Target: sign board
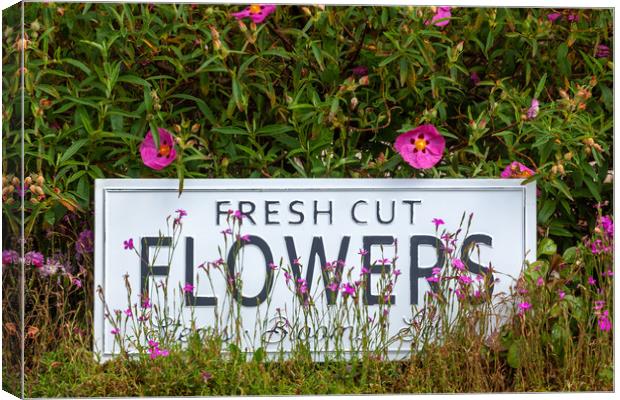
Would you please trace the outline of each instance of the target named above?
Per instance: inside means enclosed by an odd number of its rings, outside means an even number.
[[[426,292],[432,289],[428,280],[442,253],[440,236],[443,231],[455,232],[466,214],[459,239],[470,244],[459,256],[466,262],[473,277],[492,264],[498,278],[493,290],[507,292],[522,269],[524,260],[534,261],[536,245],[536,191],[534,182],[522,186],[522,180],[506,179],[240,179],[186,180],[183,194],[178,196],[178,180],[107,179],[96,181],[95,214],[95,350],[105,358],[120,351],[114,335],[133,335],[123,315],[119,334],[109,316],[134,304],[132,319],[141,309],[141,290],[148,290],[151,304],[163,299],[153,291],[162,288],[161,282],[167,282],[168,302],[157,306],[159,314],[167,306],[176,340],[185,340],[192,319],[198,329],[229,329],[226,335],[235,336],[230,313],[241,321],[236,333],[242,336],[242,348],[249,351],[262,346],[268,352],[287,351],[295,339],[307,338],[314,352],[330,351],[327,339],[334,323],[329,314],[348,296],[346,283],[357,284],[363,271],[368,279],[362,294],[358,297],[368,321],[375,320],[380,309],[390,308],[382,314],[389,322],[390,333],[396,336],[411,319],[414,308],[422,305]],[[306,294],[313,295],[313,305],[323,317],[312,316],[315,333],[287,324],[296,316],[296,321],[303,320]],[[405,336],[388,344],[390,355],[408,354],[410,347]],[[241,226],[230,226],[238,209],[242,213]],[[387,296],[381,284],[387,275],[391,283]],[[325,287],[332,284],[337,270],[340,280],[330,290]],[[186,211],[179,225],[177,209]],[[135,250],[125,249],[131,237]],[[432,219],[442,219],[445,223],[437,226]],[[472,212],[471,226],[465,227]],[[341,324],[347,318],[336,316]]]

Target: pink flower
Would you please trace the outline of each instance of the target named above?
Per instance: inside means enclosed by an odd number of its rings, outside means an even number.
[[[471,284],[474,281],[470,277],[465,275],[460,275],[458,279],[462,284],[467,285]]]
[[[134,249],[134,245],[133,240],[132,238],[129,239],[124,241],[124,249],[126,250],[130,250]]]
[[[561,18],[562,14],[560,13],[555,12],[547,15],[548,20],[552,22],[554,22],[558,19]]]
[[[558,290],[558,295],[560,300],[563,300],[565,296],[565,292],[561,290]]]
[[[539,286],[539,287],[544,285],[544,279],[541,277],[540,276],[537,280],[537,286]]]
[[[512,163],[507,166],[501,174],[501,178],[520,178],[525,179],[531,177],[536,173],[534,171],[517,161],[513,161]]]
[[[176,158],[176,151],[174,148],[174,139],[172,134],[164,128],[158,128],[159,138],[159,148],[155,148],[155,142],[152,134],[150,130],[148,131],[146,136],[140,146],[140,152],[143,163],[149,167],[156,170],[160,170],[172,163]]]
[[[131,308],[127,308],[129,309],[124,310],[125,315],[129,317],[133,316],[133,314]]]
[[[399,269],[395,269],[393,272],[394,276],[397,277],[401,275],[401,271]]]
[[[251,241],[250,238],[251,237],[247,234],[245,235],[237,235],[237,240],[239,240],[243,241],[247,243]]]
[[[289,273],[285,271],[284,274],[285,280],[288,285],[289,281],[293,278],[292,277]]]
[[[2,251],[2,264],[5,265],[16,265],[18,264],[20,259],[19,254],[17,251],[13,250],[6,250]]]
[[[594,285],[596,284],[596,280],[591,276],[588,277],[588,282],[590,285]]]
[[[439,226],[445,224],[445,222],[441,219],[437,218],[433,218],[431,222],[434,223],[437,230]]]
[[[233,233],[232,229],[230,228],[225,229],[227,230],[222,230],[220,233],[224,235],[232,235]]]
[[[596,48],[596,57],[599,58],[605,58],[609,56],[610,52],[610,50],[608,46],[602,44],[598,44]]]
[[[82,286],[82,283],[80,279],[76,278],[73,278],[72,280],[72,284],[78,287],[79,288],[83,287]]]
[[[519,309],[519,314],[521,315],[530,309],[531,309],[532,305],[528,302],[527,301],[523,302],[518,305]]]
[[[445,148],[445,139],[433,125],[429,124],[425,124],[402,134],[396,138],[395,147],[405,161],[413,167],[417,169],[427,169],[432,167],[438,163],[441,159]]]
[[[364,249],[359,249],[358,254],[364,256],[368,254],[368,251]]]
[[[479,84],[480,80],[480,78],[478,74],[474,71],[475,72],[471,72],[470,77],[470,79],[473,85],[475,86]]]
[[[568,16],[568,21],[571,22],[577,22],[579,21],[579,17],[577,13],[571,12]]]
[[[24,256],[24,264],[27,266],[32,265],[36,267],[37,268],[41,268],[43,267],[44,259],[44,255],[39,252],[33,251],[29,251],[31,252],[27,252]]]
[[[598,321],[599,329],[602,331],[606,332],[611,330],[612,326],[611,322],[608,317],[609,313],[606,309],[602,314],[598,316]]]
[[[143,296],[145,297],[142,297],[141,306],[143,309],[149,308],[153,305],[152,304],[147,296]]]
[[[308,290],[307,283],[305,279],[299,278],[298,280],[297,278],[298,288],[299,292],[303,294],[308,292]]]
[[[594,302],[594,310],[599,311],[605,306],[605,301],[603,300],[598,300]]]
[[[458,270],[463,271],[465,270],[465,265],[460,259],[456,258],[452,260],[452,266]]]
[[[370,272],[370,270],[365,267],[362,267],[361,272],[362,275],[369,274]]]
[[[448,25],[450,21],[449,19],[451,16],[451,7],[447,6],[438,7],[435,14],[430,22],[425,20],[425,25],[428,25],[432,23],[436,26],[442,27]]]
[[[271,261],[268,265],[271,270],[277,270],[278,266],[274,263],[272,262]]]
[[[235,210],[232,214],[234,218],[241,220],[246,216],[239,210]]]
[[[113,328],[110,332],[114,335],[118,335],[120,333],[120,329],[118,328]]]
[[[276,5],[272,4],[252,4],[244,9],[243,11],[230,14],[239,20],[245,18],[250,18],[255,23],[262,23],[265,19],[265,18],[276,10]]]
[[[426,277],[426,279],[428,282],[432,282],[437,283],[440,281],[440,277],[435,275],[434,276],[428,277]]]
[[[349,283],[347,283],[342,285],[342,293],[345,295],[351,295],[351,296],[355,295],[355,287]]]
[[[301,265],[300,263],[300,259],[301,259],[299,256],[297,259],[296,257],[293,261],[293,264],[296,265]]]
[[[338,285],[335,281],[327,285],[327,290],[328,289],[333,292],[336,292],[338,289]]]
[[[600,223],[604,230],[609,236],[613,236],[614,232],[614,225],[612,219],[608,216],[602,216],[600,219]]]
[[[527,112],[527,117],[529,120],[534,119],[538,115],[539,109],[539,102],[537,99],[533,98],[531,101],[531,105]]]
[[[182,287],[183,292],[188,293],[192,293],[194,289],[194,286],[192,284],[188,283],[186,283],[183,288]]]

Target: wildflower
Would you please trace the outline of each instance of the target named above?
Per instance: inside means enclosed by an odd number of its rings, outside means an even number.
[[[207,383],[211,378],[212,380],[213,375],[209,372],[205,371],[201,371],[201,376],[204,382]]]
[[[434,223],[437,230],[439,226],[445,224],[445,223],[442,219],[434,218],[433,218],[431,222]]]
[[[131,308],[126,308],[128,309],[124,310],[125,315],[129,317],[132,317],[133,315]]]
[[[289,273],[285,271],[284,274],[285,280],[288,285],[289,281],[293,278],[292,277]]]
[[[194,289],[194,286],[192,284],[188,283],[187,283],[182,287],[183,292],[188,293],[192,293]]]
[[[130,250],[134,249],[134,245],[133,240],[132,238],[129,239],[124,241],[124,249],[126,250]]]
[[[368,73],[368,68],[364,66],[357,66],[352,69],[352,73],[357,77],[360,78],[358,77],[366,76]]]
[[[531,103],[530,107],[527,112],[527,119],[531,120],[537,117],[539,110],[539,102],[537,99],[533,98],[531,101]]]
[[[539,286],[539,287],[544,285],[544,279],[542,277],[538,277],[537,282],[537,286]]]
[[[44,260],[44,256],[40,253],[35,251],[31,251],[27,253],[26,253],[24,257],[24,262],[25,266],[32,265],[38,268],[42,268],[43,266]]]
[[[458,279],[462,284],[467,285],[471,284],[474,281],[470,277],[465,275],[460,275]]]
[[[435,267],[433,268],[432,269],[432,274],[435,275],[439,275],[441,272],[441,267]]]
[[[237,240],[243,241],[247,243],[251,241],[250,236],[248,234],[244,235],[241,235],[237,234],[236,236]]]
[[[588,277],[588,282],[590,285],[594,285],[596,284],[596,280],[591,276]]]
[[[386,258],[382,258],[384,259],[377,259],[375,262],[375,264],[379,264],[384,265],[389,264],[389,262],[390,260]]]
[[[614,225],[612,219],[608,216],[602,216],[600,219],[600,223],[604,230],[607,235],[612,236],[613,236],[614,232]]]
[[[442,27],[448,25],[450,21],[449,19],[451,16],[451,7],[447,6],[437,8],[436,12],[431,21],[425,21],[425,25],[428,25],[432,23],[436,26]]]
[[[465,265],[460,259],[456,258],[452,260],[452,266],[455,268],[460,271],[464,271],[465,269]]]
[[[19,262],[20,257],[18,252],[14,250],[5,250],[3,251],[2,252],[2,264],[5,265],[17,265]]]
[[[78,287],[79,288],[83,287],[82,286],[82,283],[80,279],[76,278],[73,278],[72,280],[72,284]]]
[[[610,321],[608,316],[609,314],[608,310],[606,310],[598,316],[598,321],[599,329],[604,332],[609,331],[611,330],[612,326],[611,321]]]
[[[243,11],[230,14],[239,20],[245,18],[249,18],[255,23],[261,23],[265,20],[267,16],[273,13],[276,9],[276,5],[272,4],[252,4],[244,9]]]
[[[395,143],[395,147],[405,161],[413,167],[417,169],[427,169],[432,167],[438,163],[441,159],[445,148],[445,139],[433,125],[429,124],[425,124],[402,134],[397,137]]]
[[[225,229],[227,230],[222,230],[220,233],[224,235],[232,235],[233,233],[232,229],[230,228]]]
[[[558,290],[558,295],[560,300],[563,300],[565,296],[565,292],[561,290]]]
[[[519,309],[519,314],[521,315],[530,309],[531,309],[532,305],[528,302],[527,301],[523,302],[518,305]]]
[[[120,329],[118,328],[113,328],[110,332],[114,335],[118,335],[120,333]]]
[[[336,292],[338,289],[338,284],[334,281],[335,282],[331,282],[328,286],[327,284],[327,289],[333,292]]]
[[[520,178],[524,179],[532,176],[536,173],[534,171],[517,161],[514,161],[508,165],[501,174],[501,178]]]
[[[298,278],[300,279],[297,279],[298,289],[301,294],[304,294],[308,292],[308,289],[306,280],[302,278]]]
[[[481,297],[481,291],[478,289],[477,288],[474,292],[474,297],[479,298]]]
[[[401,275],[401,271],[399,269],[395,269],[393,272],[394,276],[397,277]]]
[[[602,44],[598,44],[596,48],[596,57],[599,58],[604,58],[608,57],[610,53],[609,48],[608,46]]]
[[[547,14],[547,17],[549,21],[554,22],[560,18],[561,18],[562,14],[557,12],[555,12],[553,13]]]
[[[187,211],[183,209],[178,209],[174,212],[178,213],[178,217],[180,218],[184,217],[188,215]]]
[[[358,254],[362,256],[368,255],[368,250],[364,249],[359,249]]]
[[[164,128],[158,128],[159,138],[159,148],[155,148],[155,142],[151,131],[149,130],[145,138],[140,146],[140,152],[143,163],[147,166],[156,170],[160,170],[172,163],[176,158],[176,151],[174,148],[174,139],[172,134]]]
[[[246,216],[240,210],[236,210],[232,213],[233,217],[234,218],[241,220]]]
[[[471,72],[470,76],[470,80],[474,86],[477,86],[481,80],[478,74],[474,71],[475,72]]]
[[[349,295],[354,296],[355,294],[355,287],[349,283],[347,281],[347,283],[342,285],[342,291],[343,295]]]
[[[144,309],[149,308],[153,305],[152,304],[149,299],[148,296],[143,296],[142,299],[141,303],[141,307]]]
[[[158,347],[159,346],[158,342],[154,341],[150,339],[148,341],[148,346],[154,348],[154,347]]]
[[[568,16],[568,21],[571,22],[577,22],[579,21],[579,17],[577,13],[571,12]]]
[[[610,269],[608,269],[604,274],[609,277],[612,277],[614,274],[612,270]]]
[[[299,256],[297,259],[296,257],[293,261],[293,264],[296,265],[301,265],[300,263],[300,259],[301,259]]]
[[[438,283],[440,281],[440,277],[436,275],[430,277],[426,277],[426,280],[430,283]]]
[[[79,234],[78,239],[75,244],[75,248],[77,253],[83,255],[87,253],[92,253],[94,249],[94,233],[90,230],[84,230]]]
[[[277,270],[278,266],[275,263],[271,262],[267,265],[269,266],[271,270]]]
[[[459,289],[457,288],[455,291],[455,293],[456,295],[459,300],[463,300],[465,297],[465,293]]]
[[[365,267],[362,267],[361,272],[362,275],[369,274],[370,272],[370,270]]]
[[[593,307],[595,311],[600,311],[605,305],[605,301],[603,300],[598,300],[594,302],[594,307]]]

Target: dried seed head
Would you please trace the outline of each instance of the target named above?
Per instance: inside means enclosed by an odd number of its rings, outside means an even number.
[[[584,138],[584,143],[588,146],[592,146],[596,143],[595,142],[593,138],[586,138],[585,140]]]
[[[194,123],[196,124],[192,125],[191,130],[192,133],[197,133],[200,129],[201,125],[198,123]]]
[[[556,174],[558,173],[558,169],[557,165],[553,165],[551,169],[551,173],[555,175]]]
[[[20,181],[17,177],[13,177],[11,181],[13,185],[14,186],[18,186]]]
[[[45,180],[43,176],[41,175],[39,175],[36,179],[37,185],[42,186],[44,184]]]
[[[30,185],[32,184],[32,179],[29,175],[28,177],[26,177],[24,181],[25,185],[29,186]]]
[[[566,174],[565,173],[565,172],[564,168],[562,164],[558,164],[557,167],[558,172],[562,175]]]
[[[365,86],[369,84],[369,78],[367,75],[362,77],[358,81],[360,85],[364,85]]]
[[[173,127],[174,131],[178,134],[182,133],[181,132],[181,126],[179,124],[175,124]]]
[[[565,153],[563,157],[565,159],[563,160],[570,161],[572,159],[573,155],[573,153],[569,151],[570,152]]]

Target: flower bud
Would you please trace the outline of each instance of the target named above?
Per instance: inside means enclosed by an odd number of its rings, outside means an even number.
[[[181,126],[179,124],[175,124],[173,127],[174,131],[178,134],[180,134],[182,129],[181,130]]]
[[[565,159],[563,160],[570,161],[572,159],[573,155],[573,153],[569,151],[570,152],[565,153],[563,158]]]
[[[13,185],[14,186],[18,186],[20,181],[17,177],[13,177],[11,181]]]
[[[35,185],[31,185],[29,188],[30,191],[34,194],[36,194],[36,190],[37,186]]]
[[[36,20],[32,22],[30,26],[31,29],[36,32],[40,30],[41,28],[41,26],[37,19]]]
[[[312,14],[309,8],[304,6],[305,7],[301,7],[302,10],[306,15],[311,17],[312,15]]]
[[[245,24],[242,20],[238,20],[238,24],[241,32],[246,32],[248,30],[246,25]]]
[[[557,171],[558,169],[559,174],[564,175],[565,173],[565,172],[564,168],[562,164],[558,164],[557,167]]]
[[[369,84],[369,78],[367,75],[362,77],[358,81],[360,85],[364,85],[364,86]]]
[[[30,200],[31,203],[34,204],[38,204],[39,202],[35,197],[31,197]]]
[[[156,105],[155,103],[153,107],[155,111],[159,111],[161,110],[161,106],[158,102]]]
[[[591,146],[599,152],[603,152],[602,146],[599,145],[601,144],[595,143]]]
[[[29,176],[25,178],[24,182],[26,186],[30,186],[32,183],[32,178]]]
[[[551,169],[551,173],[555,175],[556,174],[558,173],[558,169],[557,165],[553,165]]]
[[[221,161],[221,165],[223,168],[227,168],[229,164],[229,159],[227,157],[223,157]]]
[[[58,7],[56,11],[57,11],[57,12],[60,16],[64,16],[65,11],[64,8],[60,7]]]
[[[192,125],[191,130],[192,133],[197,133],[200,129],[201,125],[198,123],[194,123],[196,124]]]
[[[353,97],[350,102],[351,111],[352,110],[353,110],[357,107],[358,103],[358,99],[355,97]]]
[[[6,204],[10,205],[14,204],[15,200],[11,197],[11,198],[6,199]]]
[[[42,186],[44,182],[45,181],[43,176],[41,175],[39,175],[36,179],[36,181],[37,185]]]
[[[36,192],[39,196],[44,195],[44,193],[43,189],[39,186],[35,186],[36,190]]]
[[[39,105],[44,108],[48,108],[52,103],[52,101],[46,98],[44,98],[39,101]]]
[[[584,143],[588,146],[593,146],[594,144],[595,143],[593,138],[586,138],[585,140],[584,138]]]

